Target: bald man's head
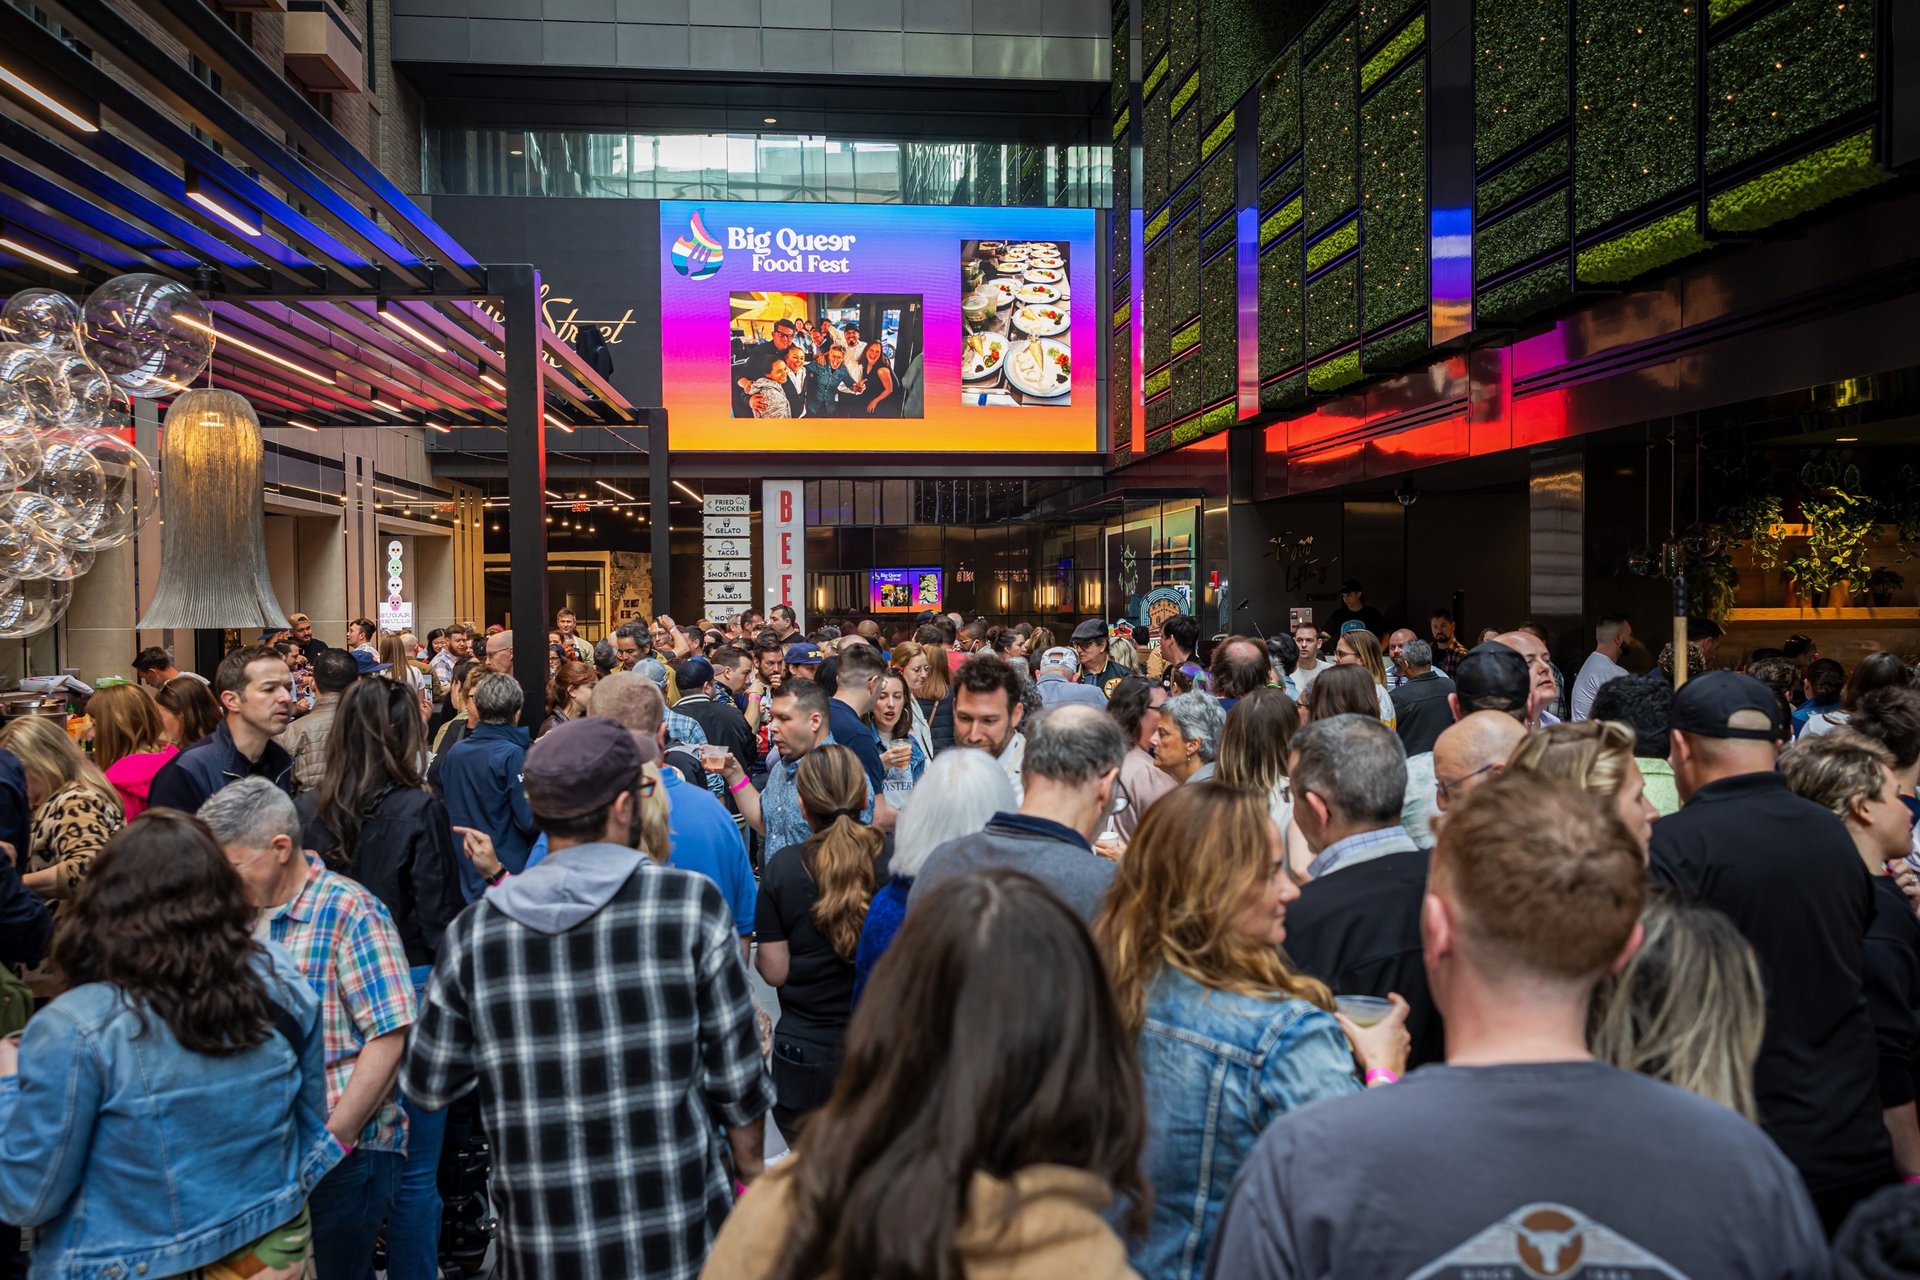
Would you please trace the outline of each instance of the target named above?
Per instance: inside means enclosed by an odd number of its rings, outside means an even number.
[[[1497,711],[1482,711],[1469,714],[1441,733],[1436,741],[1433,754],[1438,808],[1443,811],[1473,788],[1494,776],[1502,769],[1514,749],[1526,735],[1526,728],[1510,715]]]

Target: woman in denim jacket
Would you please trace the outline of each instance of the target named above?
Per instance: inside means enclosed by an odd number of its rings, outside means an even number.
[[[160,1280],[230,1261],[241,1275],[305,1276],[305,1204],[311,1187],[342,1154],[326,1128],[320,1001],[283,951],[253,941],[254,917],[238,877],[202,824],[181,813],[153,809],[125,828],[105,847],[59,926],[53,955],[72,987],[29,1022],[16,1054],[10,1041],[0,1051],[0,1220],[40,1228],[30,1270],[34,1280]]]
[[[1374,1083],[1396,1079],[1407,1058],[1406,1003],[1395,996],[1393,1013],[1364,1031],[1336,1015],[1326,986],[1294,971],[1281,950],[1286,906],[1300,895],[1286,871],[1283,838],[1269,814],[1268,797],[1212,781],[1176,789],[1155,803],[1135,831],[1093,930],[1108,963],[1123,1016],[1138,1035],[1151,1127],[1144,1167],[1154,1193],[1147,1235],[1131,1242],[1130,1261],[1147,1280],[1199,1277],[1231,1183],[1262,1131],[1280,1114],[1319,1099],[1360,1090],[1356,1058]]]

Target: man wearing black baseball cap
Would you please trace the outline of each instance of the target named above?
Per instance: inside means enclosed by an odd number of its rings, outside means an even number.
[[[1346,624],[1357,621],[1384,644],[1387,627],[1385,616],[1375,607],[1365,602],[1363,584],[1357,579],[1349,578],[1340,587],[1342,604],[1329,615],[1325,630],[1337,635],[1346,629]]]
[[[1528,711],[1531,676],[1526,660],[1512,648],[1495,642],[1488,642],[1476,646],[1460,659],[1454,674],[1454,690],[1448,697],[1456,720],[1478,711],[1496,711],[1508,714],[1524,724]]]
[[[1105,622],[1097,618],[1087,618],[1077,625],[1071,634],[1070,641],[1080,668],[1079,682],[1097,687],[1104,693],[1110,688],[1111,683],[1130,674],[1128,670],[1111,663],[1109,657],[1109,632]]]
[[[478,1088],[485,1126],[494,1141],[494,1174],[515,1189],[504,1202],[498,1243],[511,1273],[607,1280],[642,1275],[694,1276],[734,1195],[711,1132],[716,1123],[726,1129],[737,1177],[750,1182],[763,1168],[764,1116],[774,1100],[759,1050],[752,999],[731,913],[719,889],[705,875],[660,865],[634,847],[640,807],[652,801],[654,748],[611,719],[590,716],[566,722],[543,736],[526,757],[523,782],[536,822],[549,838],[552,856],[495,888],[447,928],[403,1068],[403,1091],[412,1102],[436,1110]],[[647,1170],[647,1196],[607,1196],[609,1169]],[[580,1159],[579,1115],[594,1115],[594,1159]]]
[[[1830,1234],[1851,1206],[1894,1178],[1889,1141],[1878,1107],[1876,1041],[1863,996],[1864,939],[1875,910],[1873,887],[1841,820],[1821,805],[1793,794],[1775,767],[1778,746],[1786,737],[1775,695],[1754,677],[1716,670],[1689,681],[1677,692],[1670,712],[1671,760],[1683,808],[1653,823],[1651,869],[1653,877],[1728,915],[1758,952],[1766,994],[1765,1035],[1754,1075],[1762,1125],[1800,1172]]]

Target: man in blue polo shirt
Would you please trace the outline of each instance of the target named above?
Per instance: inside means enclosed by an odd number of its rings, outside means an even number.
[[[739,828],[725,808],[704,789],[685,780],[674,767],[661,768],[669,806],[670,855],[666,865],[702,875],[714,883],[731,909],[744,954],[750,953],[757,899],[756,884]],[[597,684],[589,710],[592,715],[612,719],[663,753],[665,748],[665,697],[654,683],[632,673],[614,673]],[[527,859],[528,870],[545,858],[547,847],[544,832]]]

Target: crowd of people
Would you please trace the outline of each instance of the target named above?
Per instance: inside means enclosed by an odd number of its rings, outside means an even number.
[[[0,1045],[0,1223],[0,1264],[43,1277],[429,1277],[477,1238],[504,1277],[807,1280],[816,1277],[1902,1276],[1919,1273],[1920,1035],[1920,674],[1889,651],[1833,662],[1805,635],[1725,664],[1713,622],[1689,625],[1684,683],[1609,613],[1570,680],[1530,622],[1461,640],[1447,611],[1398,629],[1349,581],[1324,625],[1209,637],[1182,615],[1148,635],[1087,618],[1069,632],[946,615],[801,626],[790,607],[683,627],[664,615],[589,641],[564,609],[546,636],[550,682],[537,706],[514,676],[515,633],[456,623],[419,639],[355,620],[335,648],[301,615],[197,677],[154,648],[90,699],[79,731],[31,716],[0,729]]]

